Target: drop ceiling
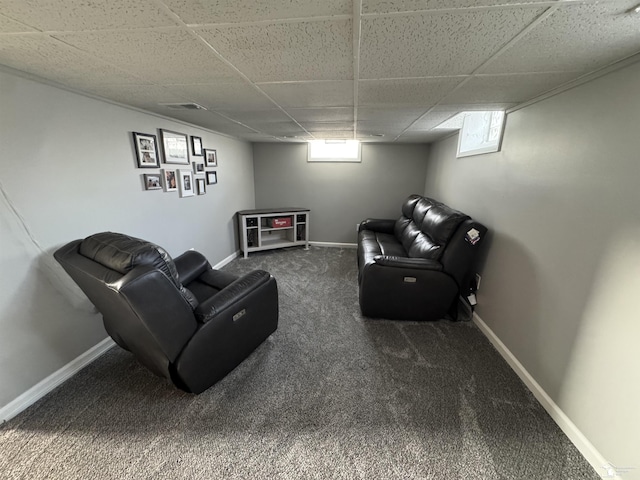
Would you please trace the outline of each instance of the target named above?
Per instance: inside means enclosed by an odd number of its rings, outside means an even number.
[[[156,113],[250,141],[301,141],[316,138],[354,138],[371,142],[427,143],[447,133],[433,128],[462,110],[507,109],[631,59],[640,52],[640,15],[632,12],[640,0],[544,0],[81,0],[0,0],[0,64],[70,89]],[[199,110],[173,110],[162,104],[194,102],[206,108]]]

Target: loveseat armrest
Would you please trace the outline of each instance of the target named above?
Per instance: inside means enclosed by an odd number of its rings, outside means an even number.
[[[268,282],[272,277],[268,272],[260,270],[256,270],[239,278],[216,294],[199,304],[194,311],[197,320],[201,323],[206,323],[223,311],[248,296],[255,290]]]
[[[392,234],[394,233],[394,227],[397,220],[391,219],[376,219],[370,218],[361,222],[358,228],[359,232],[363,230],[369,230],[383,233]]]
[[[384,266],[419,269],[421,270],[443,271],[443,266],[439,261],[434,260],[419,258],[402,257],[385,255],[376,255],[373,259],[376,264]]]
[[[207,270],[211,268],[209,263],[203,255],[197,251],[189,250],[174,259],[174,261],[180,282],[184,285],[186,285],[198,277]]]

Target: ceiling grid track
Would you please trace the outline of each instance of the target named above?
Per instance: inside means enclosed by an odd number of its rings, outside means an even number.
[[[416,124],[430,113],[448,97],[452,94],[460,89],[475,77],[480,70],[494,61],[506,51],[518,42],[532,30],[558,10],[559,4],[551,6],[537,17],[516,35],[503,45],[498,51],[477,67],[460,83],[445,95],[422,115],[407,127],[398,135],[393,139],[396,141]]]
[[[360,59],[361,26],[361,18],[362,0],[353,0],[353,104],[353,138],[357,140],[358,112],[358,91],[359,81]]]
[[[220,52],[204,39],[188,25],[163,2],[160,0],[155,0],[160,7],[192,36],[207,47],[216,57],[230,68],[248,84],[254,89],[267,99],[278,109],[288,117],[303,131],[313,139],[313,135],[309,132],[293,117],[280,105],[272,98],[261,89],[245,74],[240,70],[231,62],[224,57]],[[227,116],[213,110],[211,112],[217,114],[224,118],[249,129],[255,132],[278,138],[272,135],[257,131],[257,130]]]

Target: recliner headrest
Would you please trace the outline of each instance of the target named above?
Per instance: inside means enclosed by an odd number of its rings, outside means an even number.
[[[107,268],[114,270],[124,275],[137,266],[150,265],[164,272],[174,283],[178,288],[182,288],[174,262],[168,253],[161,247],[150,242],[118,233],[104,232],[89,236],[82,241],[79,248],[79,254],[91,259]]]

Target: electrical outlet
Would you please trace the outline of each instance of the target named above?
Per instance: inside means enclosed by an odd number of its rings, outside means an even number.
[[[356,232],[360,231],[359,230],[359,223],[357,223],[356,226]]]
[[[476,290],[479,290],[480,285],[481,281],[481,275],[478,273],[475,274],[476,286]]]
[[[477,300],[475,294],[470,294],[467,298],[471,306],[475,306],[477,304]]]

